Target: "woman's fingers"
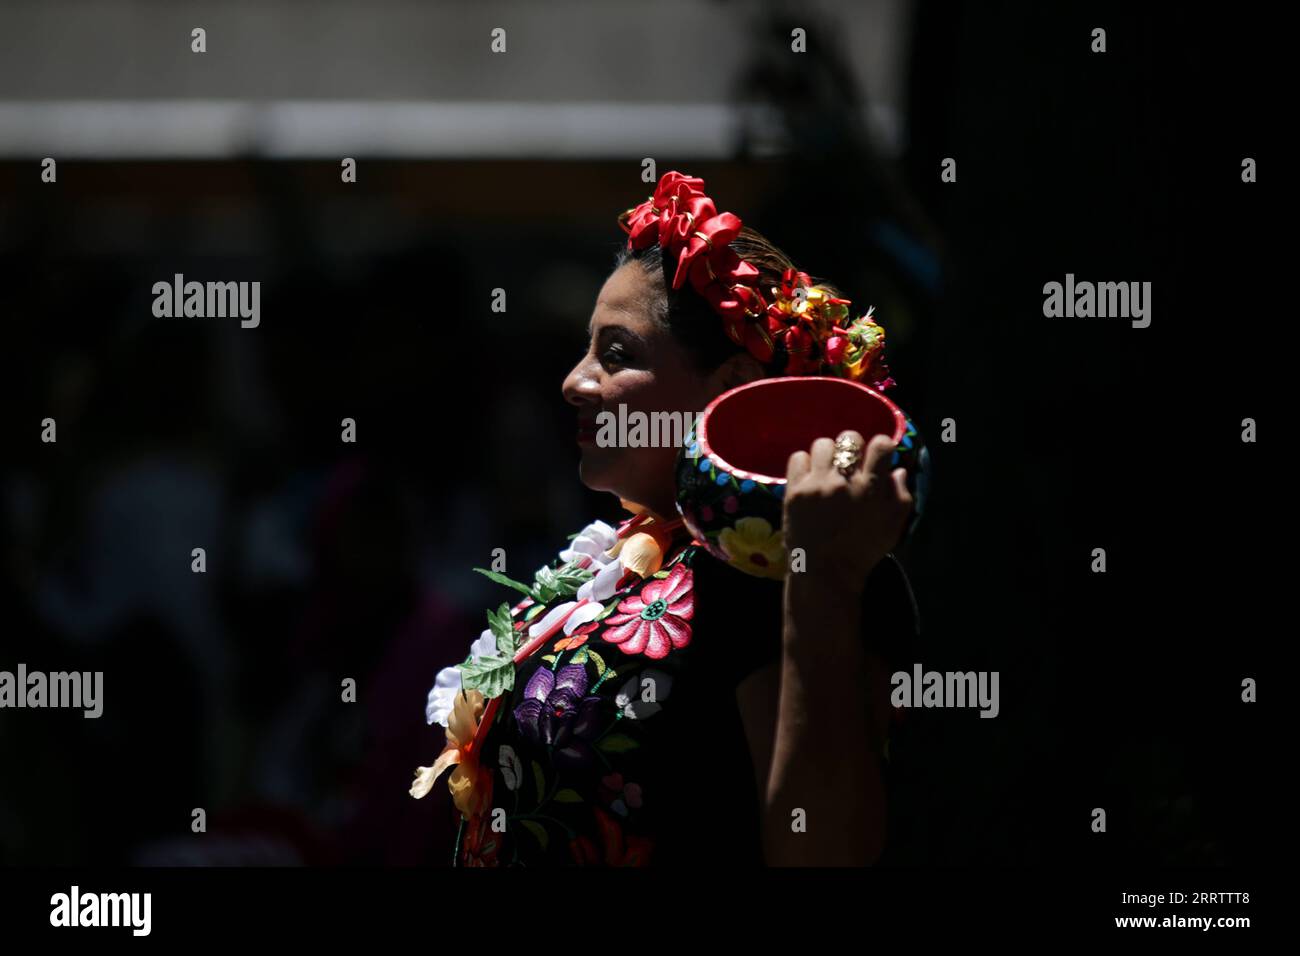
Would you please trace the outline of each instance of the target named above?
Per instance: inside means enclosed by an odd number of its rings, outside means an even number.
[[[800,450],[791,454],[788,460],[786,474],[787,486],[794,483],[808,474],[811,469],[811,458],[809,452]]]
[[[897,444],[890,435],[877,434],[867,443],[856,430],[845,430],[838,435],[835,442],[828,438],[816,438],[808,452],[794,452],[787,462],[787,482],[792,481],[813,472],[828,472],[835,468],[836,443],[850,442],[865,447],[857,465],[847,477],[850,484],[874,493],[890,488],[900,499],[911,496],[906,490],[906,472],[902,469],[892,469],[890,463]]]
[[[905,468],[899,467],[893,470],[892,475],[896,495],[900,503],[909,509],[913,504],[913,498],[911,493],[907,486],[908,473]]]
[[[867,446],[864,459],[864,465],[861,476],[863,483],[869,486],[868,490],[873,493],[886,488],[889,482],[890,460],[896,444],[890,436],[881,434],[873,437]]]
[[[815,472],[823,472],[830,469],[834,452],[834,442],[829,438],[822,437],[815,440],[810,448],[811,470]]]

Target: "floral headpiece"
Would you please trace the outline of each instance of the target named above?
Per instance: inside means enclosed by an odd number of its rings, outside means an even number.
[[[850,300],[832,296],[827,289],[814,285],[809,275],[791,268],[784,271],[780,285],[762,291],[759,269],[743,259],[728,245],[741,231],[742,221],[731,212],[718,212],[712,199],[703,193],[704,181],[673,170],[662,175],[652,196],[619,216],[618,223],[628,235],[628,250],[639,250],[658,243],[666,258],[671,255],[677,261],[671,288],[680,289],[688,280],[722,318],[727,335],[765,365],[775,365],[783,375],[823,374],[863,381],[882,391],[895,384],[883,359],[884,331],[872,318],[872,308],[865,315],[849,321]]]

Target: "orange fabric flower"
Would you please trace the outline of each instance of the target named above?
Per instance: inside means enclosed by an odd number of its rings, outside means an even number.
[[[432,766],[417,768],[415,780],[409,792],[417,800],[430,792],[434,783],[448,767],[456,767],[447,781],[454,803],[466,819],[482,812],[490,800],[491,788],[491,775],[481,767],[477,755],[470,749],[486,704],[482,693],[476,689],[457,695],[448,723],[446,734],[447,745]]]
[[[625,570],[631,571],[642,577],[648,577],[658,571],[662,565],[665,544],[661,535],[657,536],[649,531],[641,531],[622,541],[618,557]]]
[[[665,555],[672,544],[675,532],[681,524],[680,518],[669,522],[638,504],[621,499],[624,508],[637,515],[624,524],[620,530],[618,539],[613,547],[606,552],[608,557],[617,558],[625,571],[630,571],[643,578],[649,577],[659,571],[662,566]]]

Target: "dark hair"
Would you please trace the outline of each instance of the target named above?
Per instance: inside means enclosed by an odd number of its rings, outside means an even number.
[[[654,315],[693,356],[698,372],[711,373],[732,355],[745,350],[726,335],[721,318],[708,302],[687,283],[675,291],[671,285],[677,262],[663,257],[661,247],[656,243],[638,250],[629,250],[624,242],[617,253],[615,268],[634,261],[641,265],[655,288]],[[760,271],[759,287],[766,299],[770,297],[769,288],[779,285],[785,268],[796,268],[789,257],[760,233],[748,227],[743,227],[730,244],[730,248]],[[777,366],[784,358],[777,356],[766,370],[768,375],[778,374]],[[814,277],[814,281],[836,296],[841,295],[834,286]]]

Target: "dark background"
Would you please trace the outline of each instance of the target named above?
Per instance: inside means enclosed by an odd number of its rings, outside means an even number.
[[[341,185],[337,160],[60,161],[58,186],[41,184],[37,159],[0,161],[0,315],[4,322],[2,668],[105,670],[105,713],[0,711],[0,863],[444,863],[452,814],[443,786],[418,803],[405,794],[414,768],[438,754],[442,733],[423,722],[424,698],[438,668],[460,659],[502,593],[470,570],[503,546],[513,573],[541,565],[588,519],[620,517],[616,501],[583,489],[560,381],[584,348],[584,326],[621,236],[614,217],[650,192],[635,160],[383,160],[358,152],[359,182]],[[775,106],[793,145],[778,157],[757,155],[742,135],[730,159],[655,154],[659,166],[705,177],[709,194],[877,316],[888,332],[898,400],[930,440],[934,495],[905,559],[921,606],[925,668],[999,670],[1002,712],[910,711],[894,753],[895,791],[887,862],[911,864],[1248,864],[1260,859],[1272,828],[1258,805],[1269,786],[1265,711],[1239,700],[1245,676],[1270,684],[1269,596],[1280,593],[1282,568],[1268,558],[1279,484],[1240,436],[1242,418],[1257,419],[1263,445],[1277,436],[1283,239],[1265,220],[1280,204],[1281,159],[1271,160],[1278,34],[1259,7],[1220,11],[918,3],[907,56],[907,143],[897,157],[882,157],[852,119],[845,49],[788,69],[789,23],[774,12],[737,81],[737,95]],[[196,279],[262,280],[262,321],[153,319],[151,284],[179,272]],[[1152,282],[1153,322],[1043,318],[1043,284],[1077,280]],[[1107,27],[1109,53],[1089,53],[1092,26]],[[189,833],[191,808],[208,809],[209,834]],[[359,704],[338,703],[342,678],[358,680]],[[191,575],[189,550],[207,548],[208,574]],[[1240,182],[1244,156],[1259,160],[1261,183]],[[357,419],[358,444],[339,442],[341,418]],[[958,183],[939,182],[944,156],[958,159]],[[39,422],[57,419],[58,444],[41,444]],[[1090,832],[1091,808],[1107,809],[1108,833]],[[1092,548],[1106,548],[1108,573],[1090,573]],[[508,290],[508,312],[489,311],[494,287]],[[944,418],[957,421],[957,442],[938,442]]]

